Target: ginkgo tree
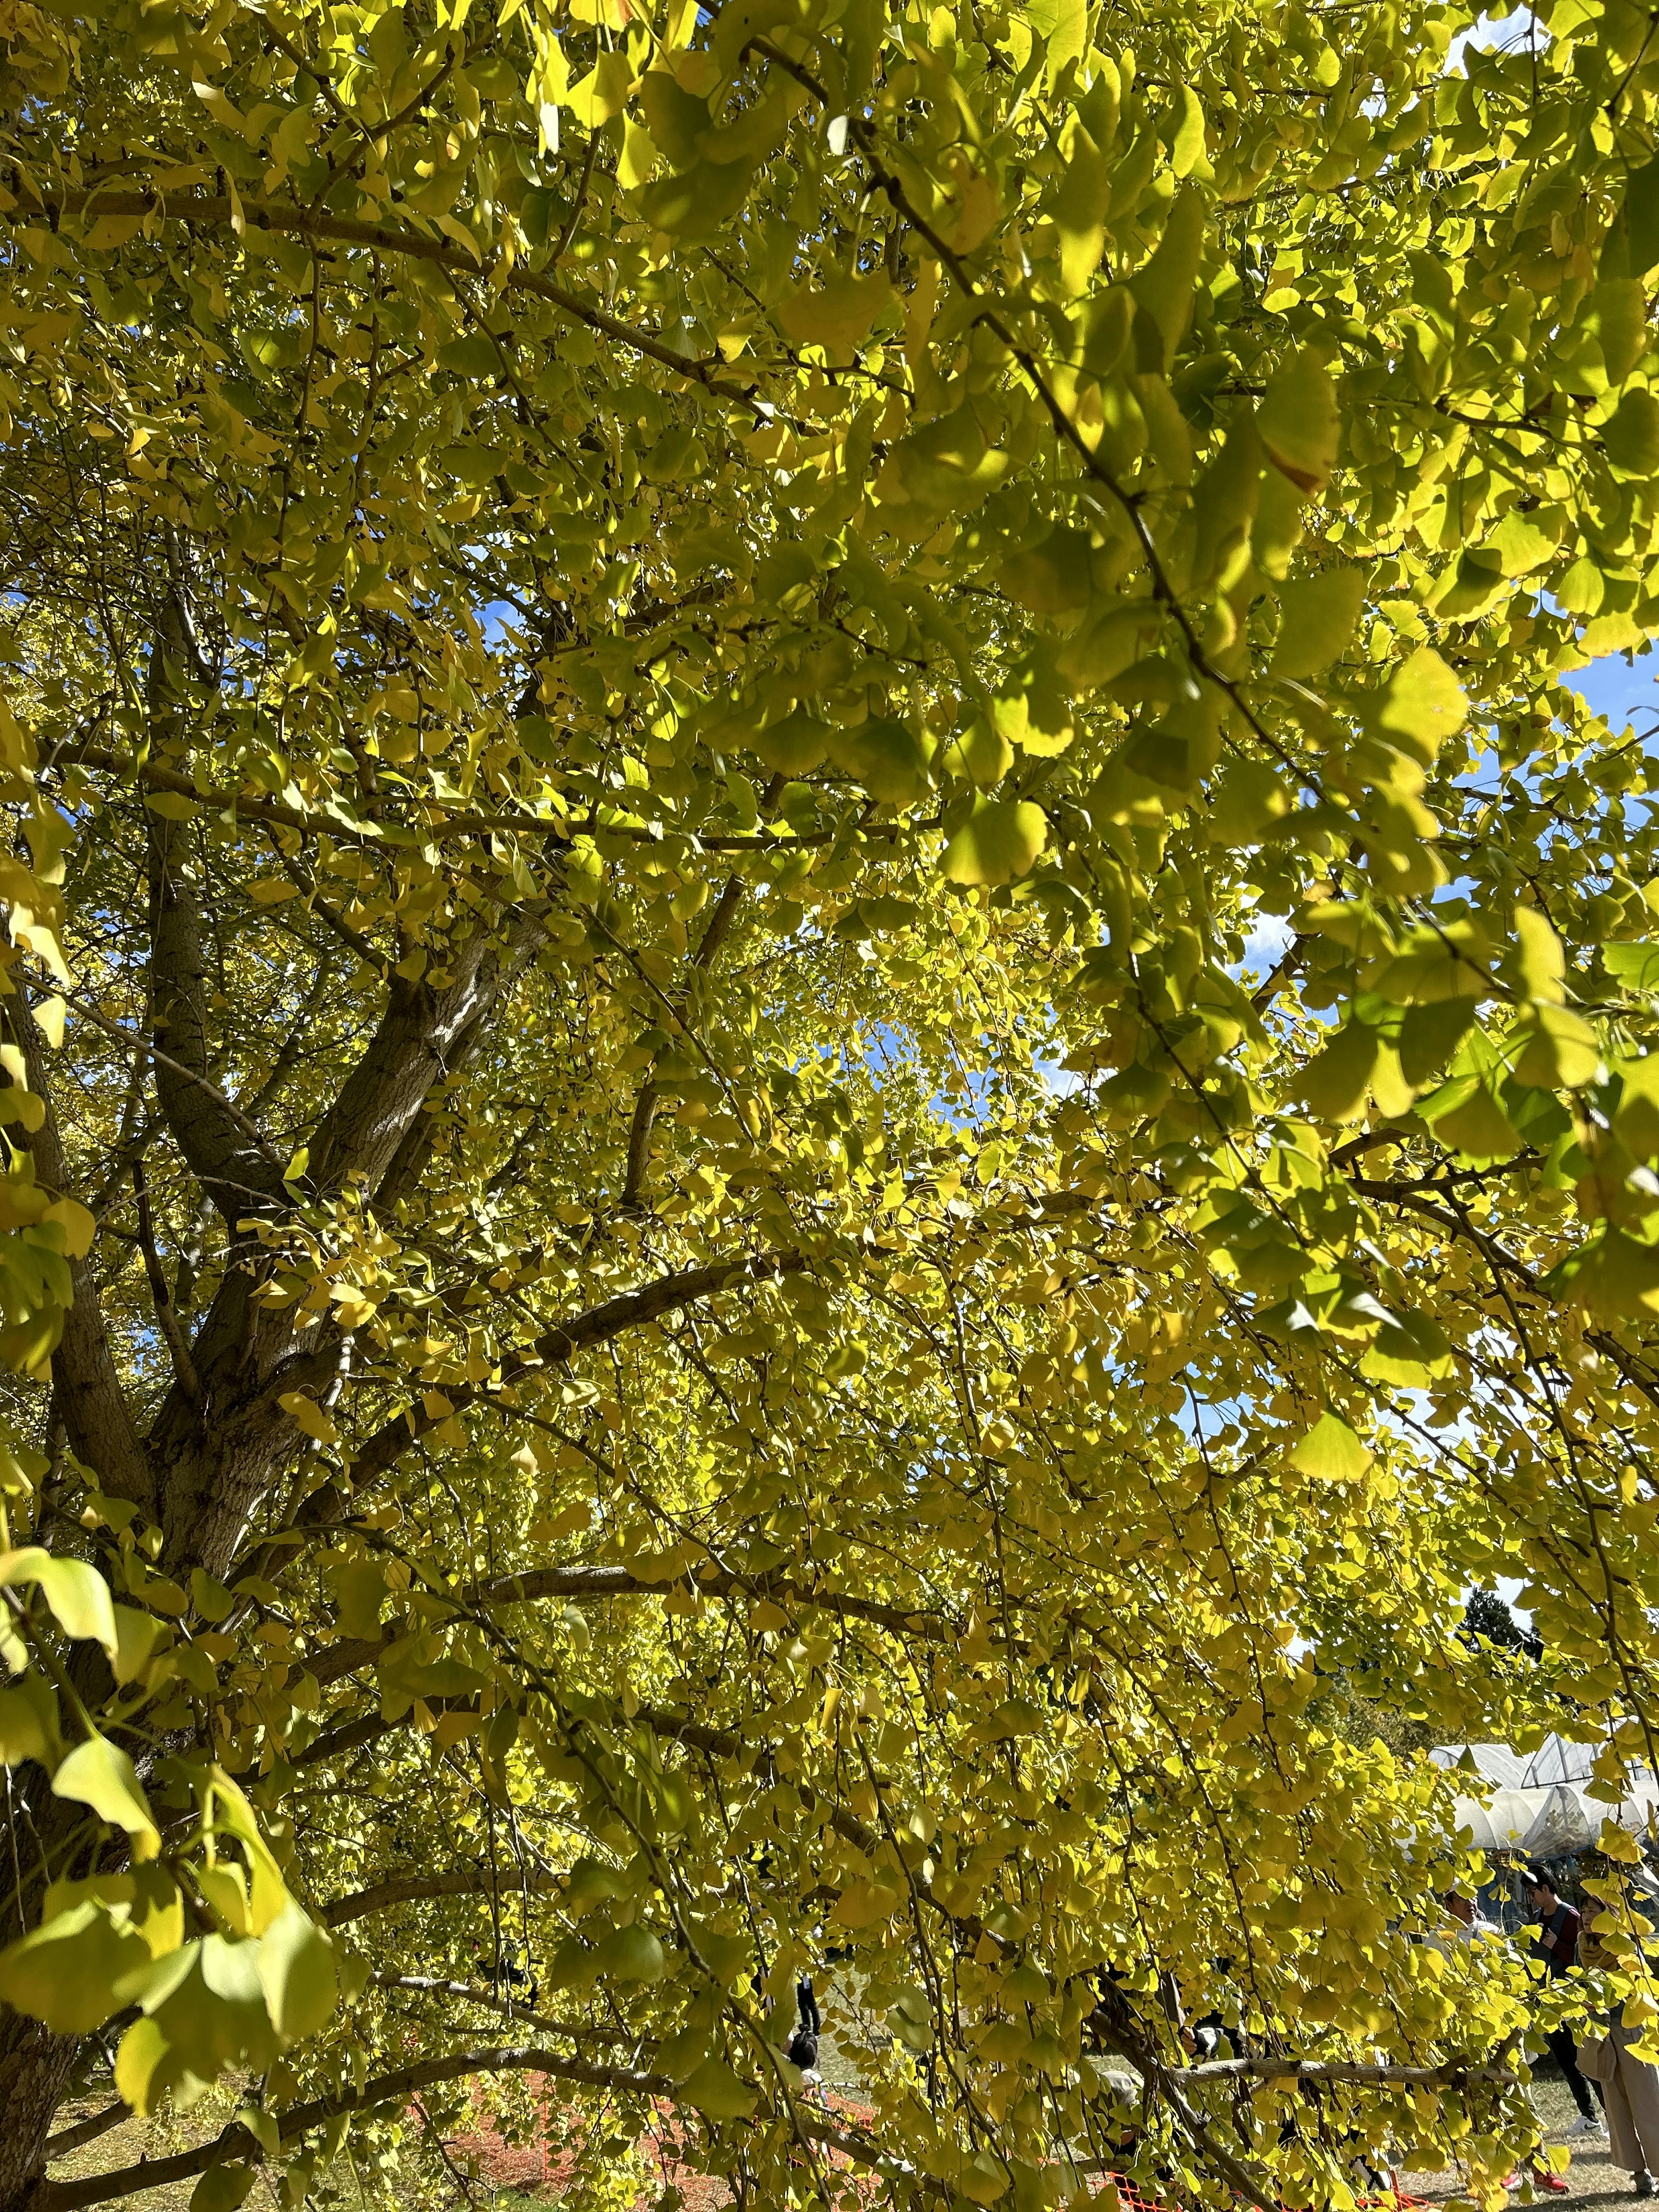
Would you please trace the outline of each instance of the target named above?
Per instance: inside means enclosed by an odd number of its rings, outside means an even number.
[[[1437,1936],[1439,1890],[1471,1878],[1448,1778],[1403,1744],[1581,1735],[1612,1812],[1631,1760],[1658,1764],[1659,896],[1647,732],[1596,718],[1563,677],[1659,633],[1658,18],[1628,0],[1548,0],[1483,48],[1464,5],[843,0],[5,3],[0,14],[3,647],[0,1267],[6,1888],[0,1915],[0,2212],[64,2212],[184,2179],[217,2212],[268,2174],[289,2205],[367,2185],[390,2142],[444,2186],[444,2136],[480,2105],[562,2134],[588,2201],[631,2201],[648,2130],[748,2202],[1074,2205],[1131,2169],[1186,2202],[1346,2205],[1389,2159],[1460,2160],[1487,2203],[1536,2134],[1524,2081],[1539,2030],[1598,1995]],[[815,1972],[868,2117],[807,2098],[785,2051],[799,1974]],[[1466,1593],[1519,1582],[1538,1661],[1459,1636]],[[175,2154],[49,2178],[131,2112],[167,2120]],[[1626,2021],[1656,2013],[1625,1911]]]

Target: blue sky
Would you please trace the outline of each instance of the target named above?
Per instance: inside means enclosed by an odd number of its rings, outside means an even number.
[[[1607,717],[1615,730],[1641,710],[1659,714],[1659,659],[1652,656],[1637,659],[1633,665],[1627,665],[1624,654],[1609,655],[1570,674],[1565,680],[1584,697],[1596,712]]]

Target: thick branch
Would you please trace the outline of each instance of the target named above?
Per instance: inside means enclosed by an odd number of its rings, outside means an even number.
[[[175,1311],[155,1239],[146,1176],[142,1157],[135,1157],[131,1166],[137,1213],[137,1234],[155,1316],[166,1341],[178,1383],[193,1405],[200,1402],[200,1386],[185,1335]]]
[[[184,825],[152,815],[148,827],[153,1021],[159,1048],[155,1056],[156,1092],[167,1127],[186,1162],[231,1228],[261,1202],[276,1211],[288,1204],[280,1168],[209,1080],[206,967],[199,909]],[[152,659],[159,665],[164,656],[158,643]]]
[[[75,1293],[52,1359],[56,1395],[71,1447],[82,1464],[95,1470],[105,1492],[152,1510],[155,1493],[152,1476],[109,1344],[90,1256],[70,1264]],[[13,999],[8,1012],[8,1023],[23,1055],[30,1089],[45,1102],[46,1114],[39,1129],[14,1139],[26,1146],[34,1159],[37,1180],[42,1186],[67,1196],[67,1168],[53,1100],[44,1040],[20,999]]]
[[[456,1998],[498,2012],[512,2021],[580,2044],[586,2043],[603,2045],[631,2044],[636,2039],[625,2028],[554,2020],[472,1983],[437,1978],[376,1972],[370,1976],[371,1985],[382,1989]]]
[[[45,2146],[45,2157],[49,2163],[86,2146],[131,2118],[131,2110],[124,2099],[118,2099],[96,2113],[48,2137]]]
[[[1178,2069],[1177,2077],[1182,2083],[1200,2083],[1216,2080],[1308,2081],[1442,2087],[1464,2081],[1486,2081],[1522,2087],[1521,2078],[1510,2069],[1463,2059],[1449,2060],[1434,2066],[1248,2057],[1211,2061]]]
[[[580,1352],[609,1342],[629,1328],[641,1326],[748,1280],[764,1280],[802,1271],[809,1262],[800,1252],[781,1252],[723,1261],[666,1276],[546,1330],[529,1345],[508,1351],[502,1355],[500,1382],[510,1385],[540,1367],[566,1364]],[[387,1473],[404,1451],[446,1415],[428,1415],[421,1407],[413,1406],[381,1425],[354,1456],[353,1486],[360,1494],[366,1486]],[[481,1389],[469,1388],[449,1394],[455,1410],[488,1395]]]
[[[57,766],[84,765],[137,780],[144,787],[178,794],[212,815],[229,814],[310,835],[326,834],[334,842],[385,850],[389,842],[379,825],[356,821],[334,805],[303,810],[258,793],[199,787],[191,777],[150,759],[143,763],[91,743],[65,745],[55,758]],[[471,842],[495,835],[549,838],[562,844],[594,824],[587,816],[546,817],[520,811],[486,814],[462,811],[418,823],[423,839],[434,843]],[[732,853],[807,849],[832,842],[841,831],[828,830],[799,836],[762,832],[699,834],[695,843],[705,851]],[[922,830],[939,828],[937,817],[912,824],[881,823],[864,825],[865,837],[890,837],[906,826]],[[650,842],[655,833],[648,829],[605,824],[606,837]]]
[[[463,275],[477,275],[477,258],[452,243],[405,228],[340,216],[317,207],[249,199],[240,210],[246,223],[259,228],[364,248],[377,254],[422,259]],[[749,398],[748,389],[720,380],[716,373],[726,366],[719,357],[695,358],[679,354],[662,341],[618,319],[552,279],[516,262],[506,278],[506,290],[531,294],[626,348],[720,396],[741,403]],[[233,233],[236,211],[228,196],[161,196],[152,191],[93,187],[45,197],[40,210],[57,222],[68,216],[155,217],[198,230]],[[8,219],[27,223],[36,210],[19,206]]]
[[[543,1893],[562,1887],[560,1878],[535,1869],[514,1870],[509,1878],[484,1866],[391,1879],[335,1901],[323,1909],[323,1918],[330,1928],[342,1927],[364,1917],[407,1903],[491,1893],[497,1888]]]
[[[747,1596],[797,1610],[823,1612],[840,1618],[866,1620],[896,1634],[937,1643],[951,1640],[958,1632],[946,1618],[936,1613],[921,1613],[845,1592],[810,1590],[782,1577],[742,1577],[726,1569],[711,1568],[651,1582],[620,1565],[604,1563],[533,1570],[504,1578],[482,1589],[476,1601],[481,1608],[530,1602],[599,1601],[635,1595],[664,1597],[672,1593],[690,1593],[708,1600]],[[308,1656],[308,1669],[321,1687],[374,1664],[403,1631],[394,1624],[380,1638],[352,1639]]]

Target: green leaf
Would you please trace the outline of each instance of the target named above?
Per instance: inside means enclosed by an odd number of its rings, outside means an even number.
[[[661,1942],[651,1931],[637,1922],[613,1930],[598,1945],[593,1961],[597,1973],[617,1983],[653,1983],[661,1978],[667,1964]]]
[[[53,1775],[53,1790],[58,1796],[88,1805],[106,1820],[125,1830],[131,1838],[134,1856],[141,1860],[153,1856],[160,1847],[161,1838],[129,1754],[100,1735],[94,1735],[65,1754]]]
[[[55,1692],[40,1674],[31,1670],[15,1686],[0,1689],[0,1764],[15,1765],[31,1759],[52,1768],[63,1749]]]
[[[1168,374],[1190,319],[1205,238],[1204,198],[1194,186],[1183,186],[1172,203],[1159,245],[1146,265],[1129,279],[1129,291],[1151,320],[1161,343],[1163,372]]]
[[[820,765],[829,753],[832,735],[830,726],[799,708],[750,732],[742,739],[775,773],[793,777],[804,776]]]
[[[258,2175],[252,2165],[216,2164],[204,2173],[197,2183],[189,2201],[189,2212],[235,2212],[251,2192]]]
[[[109,1587],[94,1567],[82,1561],[60,1558],[33,1546],[0,1556],[0,1583],[38,1584],[60,1627],[70,1638],[99,1641],[113,1662],[118,1652],[118,1643]]]
[[[1628,270],[1631,278],[1641,278],[1659,261],[1659,156],[1629,173],[1623,204],[1624,224],[1628,255]]]
[[[1046,77],[1052,87],[1068,63],[1077,60],[1084,52],[1087,36],[1088,11],[1085,0],[1028,0],[1026,15],[1032,29],[1046,46]]]
[[[376,1559],[345,1562],[331,1569],[330,1577],[339,1611],[340,1626],[344,1635],[355,1640],[377,1637],[380,1629],[381,1614],[388,1592],[384,1565]]]
[[[1318,674],[1345,650],[1357,625],[1364,597],[1364,574],[1358,568],[1340,565],[1286,584],[1280,592],[1281,621],[1271,668],[1276,676],[1303,678]]]
[[[1519,1147],[1519,1139],[1487,1083],[1476,1076],[1456,1077],[1430,1098],[1420,1103],[1418,1110],[1433,1128],[1437,1138],[1464,1158],[1477,1163],[1511,1158]]]
[[[1461,996],[1412,1006],[1407,1009],[1401,1028],[1397,1047],[1403,1080],[1415,1091],[1446,1065],[1474,1024],[1479,1010],[1479,1000],[1472,996]]]
[[[682,2094],[707,2118],[714,2121],[747,2118],[755,2110],[759,2099],[756,2088],[742,2080],[720,2057],[710,2056],[694,2069],[684,2083]]]
[[[1344,1420],[1328,1410],[1289,1454],[1291,1463],[1308,1477],[1321,1481],[1346,1482],[1362,1479],[1374,1455]]]
[[[339,1990],[331,1940],[296,1902],[290,1902],[267,1927],[258,1941],[258,1973],[272,2027],[284,2045],[318,2031],[333,2014]]]
[[[1601,957],[1609,973],[1628,988],[1636,991],[1659,990],[1659,944],[1650,942],[1608,942],[1601,946]]]
[[[219,1623],[228,1619],[234,1607],[234,1600],[222,1584],[198,1567],[191,1571],[190,1585],[193,1607],[198,1614],[210,1624]]]
[[[873,716],[860,723],[830,730],[829,753],[835,763],[858,780],[873,799],[898,806],[912,805],[930,788],[927,750],[921,738],[909,725],[888,718]]]
[[[711,237],[720,231],[746,198],[753,178],[746,164],[701,161],[684,173],[658,179],[636,194],[641,214],[649,226],[689,243]]]
[[[1601,1065],[1600,1044],[1595,1031],[1584,1019],[1565,1006],[1540,1001],[1528,1012],[1517,1029],[1528,1040],[1514,1069],[1516,1080],[1522,1084],[1545,1088],[1580,1088],[1595,1079]]]
[[[1305,495],[1321,489],[1335,465],[1342,424],[1335,388],[1322,362],[1313,353],[1301,349],[1271,377],[1255,417],[1258,433],[1275,466]]]
[[[1609,460],[1625,475],[1649,478],[1659,473],[1659,397],[1646,390],[1627,392],[1612,417],[1602,425],[1601,437]]]
[[[1548,1295],[1584,1306],[1594,1316],[1616,1321],[1637,1320],[1659,1314],[1659,1248],[1641,1242],[1611,1226],[1594,1244],[1563,1261],[1542,1279]]]
[[[1358,1022],[1350,1022],[1304,1071],[1295,1092],[1319,1118],[1340,1124],[1357,1117],[1364,1107],[1382,1044],[1376,1031]]]
[[[864,340],[879,313],[895,299],[891,285],[884,271],[866,275],[850,270],[834,272],[821,286],[799,286],[780,300],[776,311],[779,322],[787,336],[797,343],[822,345],[848,354]]]
[[[641,106],[651,139],[677,168],[688,168],[698,160],[698,142],[711,121],[708,101],[684,90],[669,69],[654,68],[645,74],[638,88]]]
[[[1558,540],[1521,510],[1516,507],[1506,514],[1487,543],[1489,550],[1496,555],[1502,574],[1509,578],[1519,577],[1538,568],[1553,557],[1558,548]]]
[[[1042,851],[1049,826],[1042,809],[1030,801],[989,801],[980,804],[949,842],[940,861],[941,871],[949,881],[966,885],[1006,884],[1029,873]]]
[[[1014,751],[1006,737],[988,719],[980,715],[944,748],[939,760],[943,772],[986,789],[1001,781],[1013,765]]]
[[[126,2002],[125,1986],[131,1978],[143,1974],[153,1964],[149,1945],[129,1927],[118,1925],[106,1905],[89,1899],[53,1917],[0,1953],[0,1999],[63,2035],[85,2034],[100,2027]]]
[[[1035,613],[1054,615],[1087,607],[1091,598],[1091,545],[1087,532],[1057,526],[1036,544],[1012,556],[1002,564],[999,579],[1005,592]]]

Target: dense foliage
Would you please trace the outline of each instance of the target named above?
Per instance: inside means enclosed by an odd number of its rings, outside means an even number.
[[[1627,0],[1553,0],[1499,51],[1461,45],[1469,5],[835,0],[417,0],[0,3],[4,577],[3,1302],[8,1893],[0,1917],[0,2212],[60,2212],[149,2186],[158,2169],[43,2181],[54,2112],[114,2057],[120,2099],[179,2118],[210,2212],[279,2164],[289,2203],[372,2182],[376,2142],[550,2074],[589,2191],[630,2199],[629,2144],[653,2112],[754,2199],[1051,2205],[1131,2156],[1188,2199],[1348,2203],[1366,2152],[1460,2153],[1490,2201],[1534,2124],[1511,2068],[1541,2001],[1508,1956],[1425,1941],[1459,1853],[1429,1741],[1603,1735],[1606,1791],[1654,1747],[1659,1375],[1659,884],[1645,738],[1595,719],[1560,675],[1659,631],[1655,18]],[[811,2103],[781,2054],[797,1976],[838,1954],[831,2026],[867,2083],[868,2125]],[[1468,1591],[1522,1583],[1537,1661],[1462,1632]],[[1219,2013],[1246,2056],[1195,2065],[1181,2021]],[[1143,2076],[1138,2148],[1121,2148],[1113,2054]]]

